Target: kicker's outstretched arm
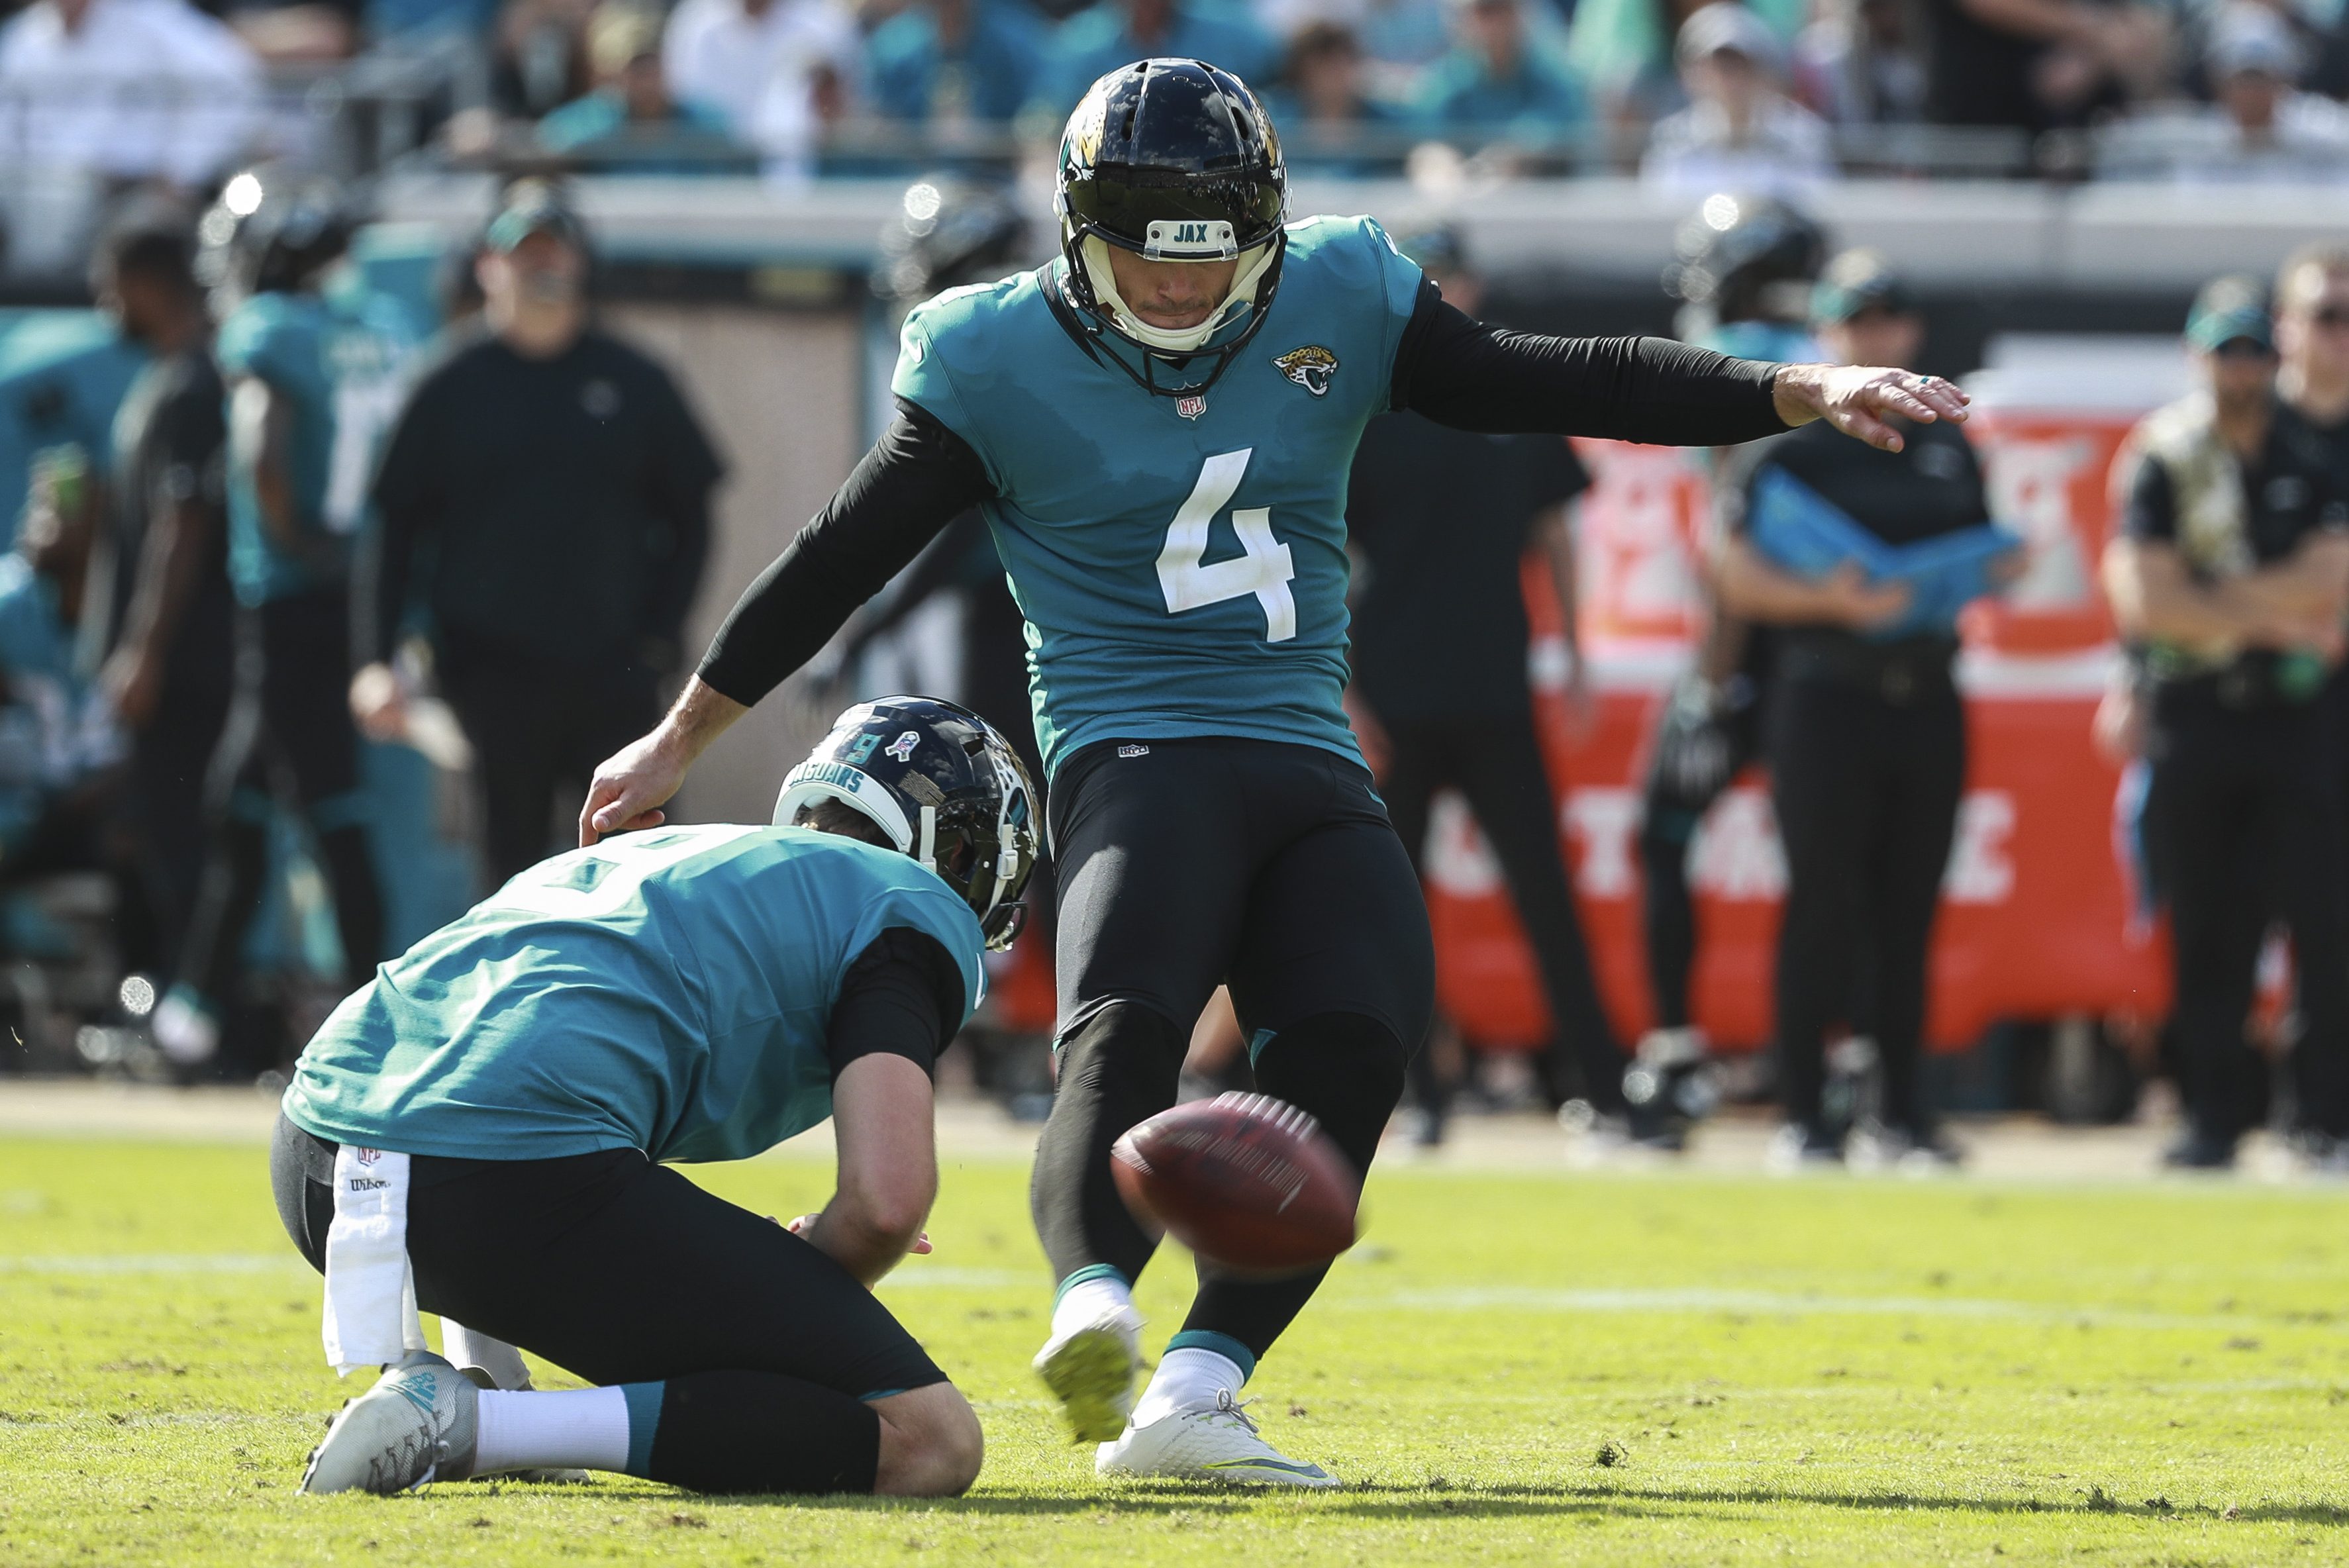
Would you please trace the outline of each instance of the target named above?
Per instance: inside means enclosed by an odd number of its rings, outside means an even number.
[[[1575,338],[1512,332],[1471,318],[1449,304],[1432,284],[1423,286],[1396,356],[1391,402],[1452,427],[1492,433],[1583,435],[1661,445],[1724,446],[1753,440],[1822,418],[1869,444],[1898,450],[1902,439],[1887,415],[1920,422],[1966,418],[1966,395],[1947,381],[1895,368],[1772,364],[1734,358],[1656,337]]]

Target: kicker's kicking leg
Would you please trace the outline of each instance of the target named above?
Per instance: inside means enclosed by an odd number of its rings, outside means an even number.
[[[1203,1266],[1199,1291],[1183,1329],[1174,1336],[1125,1429],[1115,1442],[1104,1443],[1096,1460],[1100,1473],[1326,1488],[1339,1483],[1319,1465],[1288,1459],[1263,1439],[1238,1397],[1260,1357],[1307,1304],[1329,1271],[1328,1264],[1271,1282],[1235,1278]],[[1357,1171],[1365,1174],[1405,1084],[1407,1052],[1391,1027],[1359,1014],[1331,1013],[1306,1019],[1272,1036],[1259,1047],[1255,1064],[1259,1088],[1315,1116]]]
[[[1105,1442],[1125,1429],[1140,1365],[1141,1320],[1129,1293],[1157,1243],[1125,1207],[1112,1179],[1111,1147],[1125,1130],[1174,1104],[1187,1037],[1174,1023],[1147,1005],[1117,1000],[1100,1007],[1063,1041],[1054,1108],[1039,1143],[1031,1178],[1031,1211],[1059,1284],[1049,1338],[1033,1363],[1061,1405],[1075,1441]]]

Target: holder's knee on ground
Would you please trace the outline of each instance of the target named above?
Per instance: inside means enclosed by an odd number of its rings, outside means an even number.
[[[872,1401],[871,1408],[880,1423],[879,1454],[874,1490],[880,1496],[955,1496],[966,1491],[978,1477],[983,1461],[984,1441],[979,1421],[966,1398],[950,1383],[939,1383]]]

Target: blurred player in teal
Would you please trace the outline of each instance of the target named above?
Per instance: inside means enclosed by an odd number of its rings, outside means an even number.
[[[268,1068],[266,1037],[224,1050],[223,1023],[239,1003],[237,980],[245,931],[264,891],[271,799],[292,806],[305,820],[333,896],[347,985],[360,984],[382,954],[380,900],[362,811],[357,735],[346,704],[350,671],[349,572],[378,446],[398,407],[403,368],[418,341],[405,308],[332,270],[347,245],[351,223],[334,189],[247,172],[233,178],[201,228],[222,318],[215,351],[229,391],[229,571],[240,609],[237,695],[205,788],[213,827],[211,861],[176,979],[152,1022],[158,1046],[185,1069],[212,1061],[232,1074]]]
[[[968,709],[922,697],[889,697],[852,709],[783,785],[772,826],[701,825],[634,834],[547,860],[390,964],[330,1016],[303,1055],[283,1102],[271,1177],[287,1233],[326,1279],[325,1353],[341,1371],[389,1363],[387,1375],[338,1417],[303,1475],[303,1491],[396,1492],[429,1481],[554,1469],[615,1470],[708,1491],[955,1494],[978,1474],[982,1435],[968,1402],[869,1288],[908,1253],[929,1251],[922,1228],[936,1188],[931,1070],[984,993],[983,953],[1015,935],[1037,847],[1030,786],[1009,746]],[[781,1225],[713,1197],[668,1165],[747,1159],[830,1118],[838,1151],[837,1193],[823,1211]],[[598,1387],[537,1392],[478,1355],[485,1343],[520,1372],[519,1345]],[[418,1310],[442,1315],[447,1357],[425,1350]]]
[[[1037,1368],[1102,1473],[1328,1488],[1336,1479],[1268,1443],[1237,1398],[1255,1365],[1312,1295],[1322,1271],[1269,1282],[1204,1271],[1194,1305],[1137,1403],[1141,1326],[1130,1290],[1157,1244],[1116,1195],[1110,1149],[1129,1127],[1173,1104],[1190,1029],[1216,985],[1228,982],[1259,1088],[1309,1112],[1363,1171],[1396,1104],[1432,1007],[1433,953],[1421,892],[1346,721],[1346,477],[1369,418],[1402,407],[1458,428],[1718,446],[1823,417],[1878,442],[1899,440],[1878,416],[1962,417],[1961,394],[1904,372],[1751,363],[1653,339],[1571,340],[1500,331],[1456,311],[1369,218],[1288,218],[1279,140],[1252,92],[1230,73],[1195,59],[1149,59],[1102,77],[1071,117],[1060,151],[1061,256],[1038,271],[942,294],[908,317],[895,376],[896,419],[821,515],[743,596],[668,718],[600,769],[582,815],[583,838],[650,825],[709,740],[823,645],[851,613],[966,508],[983,510],[1028,624],[1032,709],[1050,781],[1050,833],[1058,866],[1059,1092],[1037,1153],[1030,1202],[1060,1291]]]

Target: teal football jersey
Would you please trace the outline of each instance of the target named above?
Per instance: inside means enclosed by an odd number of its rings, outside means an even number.
[[[294,1123],[326,1140],[440,1157],[537,1160],[633,1147],[661,1161],[746,1159],[831,1115],[827,1026],[846,970],[883,931],[909,927],[936,939],[963,970],[967,1017],[983,997],[982,936],[975,914],[932,871],[895,851],[807,829],[708,825],[627,833],[543,861],[388,965],[334,1012],[303,1053],[283,1104]]]
[[[1261,329],[1205,395],[1182,398],[1146,394],[1117,366],[1095,361],[1056,320],[1047,294],[1063,263],[991,284],[950,291],[914,311],[905,323],[893,390],[936,418],[976,450],[998,492],[984,509],[1028,627],[1032,706],[1048,770],[1092,740],[1215,735],[1301,742],[1358,756],[1340,700],[1347,679],[1345,500],[1350,461],[1367,420],[1388,407],[1393,363],[1423,277],[1372,220],[1320,217],[1291,224],[1278,290]]]
[[[298,528],[316,544],[347,542],[366,517],[367,490],[380,444],[397,416],[404,387],[401,371],[417,345],[410,315],[398,301],[365,289],[332,293],[264,293],[243,301],[222,325],[216,344],[223,377],[256,377],[286,400],[292,409],[291,463]],[[328,584],[314,556],[297,557],[280,549],[263,524],[249,463],[231,462],[229,481],[230,574],[242,602],[255,604]],[[316,554],[337,559],[340,552],[327,547]]]

